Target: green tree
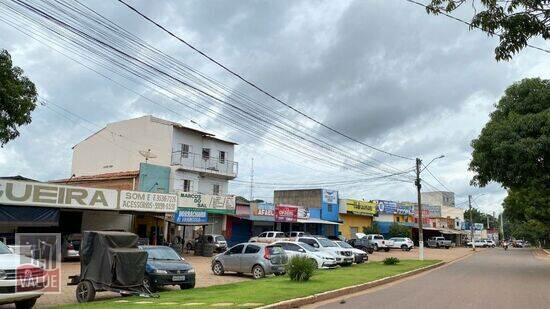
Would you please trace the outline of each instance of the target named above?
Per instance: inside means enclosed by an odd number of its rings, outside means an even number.
[[[513,0],[507,1],[485,0],[431,0],[427,7],[427,12],[430,14],[451,13],[460,7],[466,4],[471,4],[474,14],[470,21],[470,29],[477,28],[481,29],[491,36],[497,35],[500,39],[500,44],[495,49],[495,57],[498,61],[511,59],[513,55],[527,46],[529,39],[537,37],[540,37],[546,40],[550,39],[550,1],[546,0]]]
[[[390,227],[389,230],[389,237],[405,237],[410,238],[412,237],[412,233],[411,228],[394,222]]]
[[[371,226],[367,227],[363,227],[363,233],[366,234],[380,234],[380,230],[377,223],[375,222],[373,222]]]
[[[36,108],[37,94],[36,87],[27,77],[23,76],[23,71],[20,67],[13,66],[10,54],[5,50],[0,51],[0,146],[3,146],[11,140],[19,136],[18,127],[27,124],[31,123],[31,112]]]

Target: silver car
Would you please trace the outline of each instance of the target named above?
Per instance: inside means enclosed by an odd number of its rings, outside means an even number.
[[[215,275],[222,275],[227,271],[239,273],[251,273],[254,279],[262,278],[270,274],[281,275],[285,273],[285,267],[288,261],[288,257],[283,249],[280,245],[261,243],[255,242],[253,243],[244,243],[236,245],[224,252],[215,256],[212,261],[212,270]]]

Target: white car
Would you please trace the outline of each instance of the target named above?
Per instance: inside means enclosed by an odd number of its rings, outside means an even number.
[[[485,248],[488,247],[488,244],[486,240],[475,240],[474,242],[474,246],[477,247],[481,247]],[[470,240],[468,243],[467,241],[467,246],[471,247],[472,246],[472,242]]]
[[[309,258],[315,261],[318,268],[332,268],[338,266],[338,263],[335,255],[327,252],[322,251],[311,246],[305,243],[300,242],[288,241],[281,241],[274,243],[281,246],[289,257],[290,258],[297,256],[301,256]]]
[[[367,252],[364,251],[359,249],[355,248],[346,242],[342,241],[334,241],[339,247],[351,250],[354,255],[354,262],[358,264],[368,261],[368,257]]]
[[[488,248],[489,247],[494,248],[496,247],[496,243],[492,240],[486,240]]]
[[[397,249],[401,249],[404,251],[409,251],[414,247],[414,243],[413,242],[410,238],[404,237],[393,237],[389,239],[389,240],[393,242],[391,248]]]
[[[383,235],[377,234],[368,234],[364,236],[373,247],[374,251],[378,251],[383,250],[387,253],[391,248],[393,246],[393,242],[389,240],[385,240]]]
[[[24,256],[13,253],[4,243],[0,242],[0,292],[0,304],[9,304],[14,303],[17,309],[31,308],[35,305],[36,301],[42,294],[41,289],[46,286],[47,282],[46,273],[42,267],[36,265],[36,261]],[[23,271],[24,278],[16,278],[19,273],[20,277]],[[26,291],[17,291],[23,289]]]
[[[339,265],[347,266],[353,264],[354,260],[354,255],[351,250],[339,247],[336,243],[326,238],[320,237],[310,236],[305,237],[299,237],[296,241],[305,243],[322,251],[330,253],[336,256],[337,261]]]

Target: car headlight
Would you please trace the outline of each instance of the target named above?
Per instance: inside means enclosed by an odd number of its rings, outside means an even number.
[[[165,270],[155,269],[157,270],[154,270],[155,273],[160,274],[167,274],[169,273]]]
[[[194,274],[195,273],[195,269],[193,268],[192,268],[187,271],[187,272],[191,274]]]
[[[6,278],[7,276],[6,272],[4,270],[0,270],[0,280],[2,280]]]

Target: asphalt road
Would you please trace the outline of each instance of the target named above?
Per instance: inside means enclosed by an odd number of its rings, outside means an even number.
[[[530,249],[511,249],[504,251],[501,247],[483,251],[435,270],[384,287],[376,288],[371,291],[340,298],[314,306],[320,308],[390,308],[394,309],[405,308],[440,308],[444,309],[489,308],[519,308],[523,309],[550,308],[550,261],[535,258]]]

